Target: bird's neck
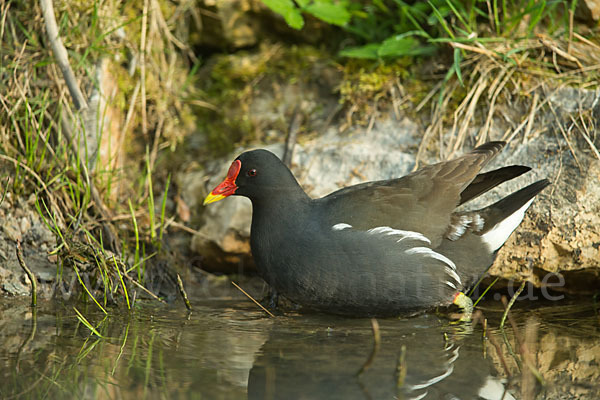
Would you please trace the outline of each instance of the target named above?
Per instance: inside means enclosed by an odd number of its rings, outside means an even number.
[[[310,215],[311,199],[301,189],[301,193],[291,196],[281,193],[275,194],[267,199],[252,199],[253,209],[251,231],[251,249],[257,267],[262,277],[271,284],[274,277],[274,270],[284,266],[277,262],[276,254],[283,248],[286,243],[293,243],[295,232],[305,226],[305,220]]]
[[[260,197],[252,198],[253,212],[253,225],[256,223],[275,223],[292,218],[305,212],[310,207],[311,199],[302,189],[299,185],[295,185],[284,188],[279,188],[262,193]]]

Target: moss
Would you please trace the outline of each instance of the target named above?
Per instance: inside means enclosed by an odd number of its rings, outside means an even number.
[[[393,96],[399,96],[394,87],[404,81],[411,78],[409,59],[402,58],[394,61],[384,62],[377,62],[361,60],[348,60],[343,67],[343,79],[340,85],[340,100],[352,113],[354,123],[365,124],[380,107],[391,101]]]
[[[197,108],[197,115],[200,129],[208,140],[210,151],[217,155],[229,152],[236,146],[263,139],[262,128],[258,126],[256,118],[252,115],[252,104],[261,93],[273,90],[273,86],[288,83],[307,84],[317,78],[310,73],[316,63],[323,62],[330,56],[321,49],[311,46],[292,46],[288,48],[270,44],[263,44],[259,49],[252,51],[242,51],[232,54],[214,55],[214,63],[207,74],[199,77],[198,84],[204,93],[203,99],[215,106],[215,111],[204,108]]]

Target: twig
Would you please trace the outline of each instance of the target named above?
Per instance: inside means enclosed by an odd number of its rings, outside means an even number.
[[[511,308],[514,304],[514,303],[519,296],[523,290],[527,282],[528,281],[523,281],[521,285],[514,295],[512,297],[506,308],[501,320],[500,326],[499,326],[501,330],[503,330],[506,319]]]
[[[397,362],[396,373],[396,386],[399,390],[404,384],[405,378],[407,373],[406,356],[406,345],[403,344],[401,347]]]
[[[581,69],[583,69],[583,66],[577,58],[573,56],[561,49],[549,38],[542,34],[538,34],[537,36],[541,43],[548,48],[553,51],[554,54],[557,54],[565,59],[574,63]]]
[[[457,122],[460,113],[462,113],[462,120],[460,128],[455,138],[454,145],[451,150],[449,156],[450,157],[461,148],[465,140],[468,129],[477,109],[480,97],[487,88],[488,78],[494,67],[489,67],[484,70],[486,71],[481,71],[478,79],[474,86],[454,114],[455,122]]]
[[[457,48],[481,54],[487,56],[492,59],[499,58],[500,58],[499,54],[497,54],[497,53],[484,48],[484,49],[478,47],[472,46],[457,42],[451,42],[449,43],[453,48]]]
[[[20,265],[27,275],[31,283],[32,288],[31,289],[31,306],[36,308],[37,304],[37,281],[35,276],[32,272],[27,266],[24,259],[22,252],[20,240],[17,240],[16,247],[16,254]]]
[[[62,40],[59,35],[55,14],[51,0],[40,0],[40,4],[42,9],[47,33],[55,56],[58,64],[62,72],[77,111],[81,112],[88,108],[86,100],[78,85],[72,69],[69,63],[68,56]],[[63,114],[61,120],[61,125],[69,143],[69,147],[77,159],[81,167],[81,173],[90,191],[93,201],[101,215],[107,220],[110,220],[110,213],[104,205],[98,191],[89,176],[87,166],[82,159],[65,115]],[[103,224],[104,232],[107,236],[110,245],[113,251],[120,251],[120,244],[117,238],[114,228],[108,224]]]
[[[368,358],[363,365],[356,375],[359,376],[367,370],[372,364],[375,358],[379,351],[381,343],[381,339],[380,328],[378,322],[375,318],[371,318],[371,323],[373,335],[374,342],[373,343],[373,348]]]
[[[142,132],[145,138],[147,131],[146,88],[146,49],[147,25],[149,0],[144,0],[143,4],[141,33],[140,44],[140,68],[141,90],[141,112]]]
[[[192,307],[189,300],[186,292],[181,278],[178,272],[177,275],[177,285],[180,293],[183,299],[187,309],[192,312]]]
[[[181,230],[191,234],[198,235],[202,237],[206,238],[206,235],[199,231],[189,227],[185,225],[174,220],[174,217],[173,217],[169,219],[165,225],[165,229],[169,227],[173,227]]]
[[[252,301],[264,311],[271,317],[274,318],[275,316],[268,310],[257,301],[250,295],[245,291],[238,285],[235,282],[231,281],[232,285],[233,285],[239,290],[247,297]]]
[[[597,49],[598,50],[600,50],[600,46],[577,33],[578,32],[573,32],[574,37],[588,45],[593,47]]]
[[[486,120],[477,140],[477,145],[481,145],[487,140],[492,122],[495,109],[495,105],[498,97],[515,71],[515,69],[506,70],[508,69],[503,67],[501,71],[495,79],[488,91],[491,95],[490,103]]]
[[[512,141],[515,136],[529,123],[529,118],[537,113],[539,109],[548,103],[554,94],[556,94],[561,87],[555,89],[552,93],[544,96],[544,100],[538,104],[537,104],[535,108],[531,109],[528,115],[509,135],[510,130],[507,131],[503,136],[501,140],[508,142]]]
[[[299,111],[299,105],[296,105],[293,112],[291,120],[289,125],[288,134],[286,138],[284,153],[282,158],[282,162],[290,168],[293,155],[294,148],[297,141],[297,136],[300,126],[302,120],[301,115]]]
[[[17,374],[19,371],[20,359],[22,351],[25,347],[31,343],[35,336],[37,329],[37,308],[32,308],[32,322],[29,334],[27,338],[23,342],[19,348],[17,352],[15,367]]]
[[[577,165],[579,170],[583,171],[581,164],[580,164],[575,151],[569,140],[568,135],[563,126],[562,123],[553,106],[549,102],[549,107],[556,120],[556,122],[562,135],[566,142],[572,155],[573,155],[574,160]]]
[[[498,357],[507,377],[509,378],[513,375],[512,374],[507,363],[499,344],[494,335],[490,332],[488,339],[489,341],[495,349]]]
[[[483,358],[485,359],[487,354],[486,350],[487,348],[485,345],[485,341],[489,340],[488,339],[488,331],[487,333],[488,320],[482,315],[483,320],[482,325],[482,335],[483,347],[482,345],[483,351]]]
[[[579,120],[580,120],[582,124],[582,128],[580,128],[580,131],[582,135],[590,147],[597,159],[600,160],[600,153],[595,145],[590,138],[590,133],[588,128],[583,119],[581,112],[579,114]],[[577,121],[571,116],[573,115],[569,115],[569,116],[574,124],[579,127]]]
[[[153,293],[127,274],[123,274],[126,278],[130,280],[133,284],[137,286],[148,294],[156,300],[162,303],[166,304],[166,302]],[[135,294],[138,292],[134,292],[134,298],[132,302],[132,308],[135,301]]]
[[[537,109],[537,105],[539,98],[539,93],[536,91],[533,96],[533,98],[529,115],[527,119],[527,123],[523,136],[523,142],[526,142],[525,141],[529,135],[532,129],[535,118],[535,114]]]
[[[571,51],[573,38],[574,29],[573,31],[574,16],[574,12],[570,8],[569,13],[569,36],[567,48],[567,53],[571,55]]]
[[[525,330],[525,339],[520,347],[520,351],[524,366],[521,372],[521,399],[535,399],[535,393],[536,379],[544,386],[545,382],[536,365],[536,345],[538,334],[539,322],[534,318],[528,320]]]
[[[56,21],[52,0],[40,0],[40,4],[42,11],[45,25],[49,40],[55,57],[64,77],[68,88],[77,110],[83,110],[87,108],[87,103],[78,85],[74,74],[69,63],[66,49],[59,35],[58,27]]]

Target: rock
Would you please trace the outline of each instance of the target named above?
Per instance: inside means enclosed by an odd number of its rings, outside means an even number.
[[[578,17],[588,20],[598,21],[600,18],[600,0],[585,0],[579,4],[577,12]]]
[[[2,288],[6,293],[17,296],[26,296],[30,295],[30,289],[26,286],[17,280],[13,279],[2,283]]]
[[[16,242],[17,241],[21,241],[22,237],[21,232],[18,225],[16,221],[12,219],[6,221],[5,222],[2,227],[5,235],[11,240]]]
[[[8,270],[4,268],[0,267],[0,281],[3,281],[7,279],[11,274],[12,273]]]
[[[7,209],[0,232],[0,259],[2,267],[0,271],[0,287],[2,292],[13,296],[30,295],[29,282],[25,276],[17,259],[15,248],[15,240],[21,240],[25,262],[31,271],[38,277],[40,297],[51,296],[56,274],[56,266],[47,260],[47,249],[56,247],[56,241],[54,235],[43,222],[38,215],[34,205],[25,198],[16,197],[13,203],[19,205],[11,209]],[[62,272],[68,274],[68,270]]]
[[[590,145],[581,135],[570,134],[569,143],[559,132],[548,135],[541,135],[512,144],[490,164],[490,168],[513,164],[531,165],[533,170],[518,178],[504,184],[488,196],[473,202],[473,206],[482,206],[539,179],[548,178],[553,184],[537,196],[523,222],[499,252],[498,257],[489,273],[513,280],[527,279],[537,286],[551,286],[555,290],[571,291],[580,294],[596,292],[600,281],[600,235],[597,229],[600,223],[600,160],[595,157]],[[549,99],[559,114],[568,114],[580,110],[599,111],[600,91],[584,91],[567,88]],[[596,146],[600,148],[600,141],[596,137]],[[553,276],[559,272],[562,276]]]
[[[31,223],[30,219],[26,217],[22,217],[21,219],[20,217],[19,227],[21,234],[22,235],[26,235],[29,230],[31,227]]]

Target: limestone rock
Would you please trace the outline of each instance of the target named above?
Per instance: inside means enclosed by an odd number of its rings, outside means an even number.
[[[578,16],[587,19],[591,18],[594,22],[600,20],[600,0],[584,0],[578,8]]]

